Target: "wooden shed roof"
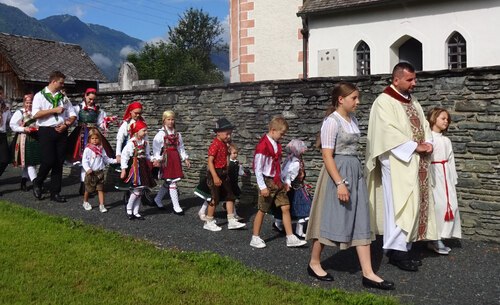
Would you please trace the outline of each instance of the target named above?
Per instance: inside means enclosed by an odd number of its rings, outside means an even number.
[[[106,82],[107,80],[91,59],[79,45],[15,35],[0,33],[0,52],[6,59],[20,80],[24,81],[41,82],[47,82],[49,73],[55,70],[59,70],[65,74],[67,83],[73,83],[76,81],[91,81]]]

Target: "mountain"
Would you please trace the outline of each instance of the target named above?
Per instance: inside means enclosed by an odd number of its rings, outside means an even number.
[[[68,15],[56,15],[41,20],[39,22],[61,37],[63,41],[80,45],[89,55],[102,70],[109,80],[116,80],[119,68],[125,58],[120,54],[124,48],[132,48],[138,51],[143,43],[141,40],[129,36],[123,33],[103,26],[92,24],[86,24],[74,16]]]
[[[138,39],[129,36],[122,32],[111,29],[104,26],[93,24],[88,24],[83,22],[75,16],[67,15],[59,15],[51,16],[41,20],[30,17],[17,8],[0,3],[0,32],[37,38],[66,42],[80,45],[102,71],[109,81],[116,81],[120,65],[125,60],[124,53],[125,50],[139,50],[144,42]],[[218,53],[211,56],[213,63],[226,73],[229,69],[229,61],[227,53],[222,54]]]
[[[91,24],[86,24],[74,16],[68,15],[63,15],[53,16],[40,20],[30,17],[17,8],[0,3],[0,32],[37,38],[66,42],[80,45],[84,50],[88,54],[101,70],[108,80],[112,81],[116,81],[118,74],[119,68],[124,59],[120,52],[125,48],[139,50],[143,42],[140,40],[129,36],[123,33],[103,26]]]
[[[17,8],[0,3],[0,32],[5,32],[5,33],[51,40],[57,40],[61,42],[62,38],[45,25],[40,23],[37,19],[30,17]]]

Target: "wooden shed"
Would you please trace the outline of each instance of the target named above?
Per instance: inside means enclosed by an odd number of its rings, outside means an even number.
[[[15,35],[0,33],[0,83],[4,88],[4,96],[9,99],[18,99],[28,92],[37,92],[47,85],[50,72],[57,70],[62,72],[67,76],[65,86],[68,93],[84,92],[85,88],[92,87],[97,88],[100,82],[107,82],[106,78],[91,59],[79,45]]]

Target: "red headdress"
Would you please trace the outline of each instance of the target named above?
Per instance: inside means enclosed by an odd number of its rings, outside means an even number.
[[[94,88],[87,88],[84,95],[86,96],[87,94],[92,93],[96,94],[97,92],[98,91]]]
[[[139,120],[137,121],[131,125],[130,130],[130,134],[133,135],[137,133],[139,131],[144,128],[147,128],[147,124],[143,121],[141,120]]]
[[[97,90],[94,88],[87,88],[84,94],[83,100],[85,105],[84,108],[86,111],[89,107],[87,104],[86,97],[89,94],[97,94]],[[97,106],[96,107],[95,101],[93,107],[91,107],[95,111],[96,111],[100,108]]]
[[[135,109],[142,109],[142,105],[140,102],[136,101],[135,101],[128,105],[128,106],[123,117],[123,120],[126,121],[130,119],[131,117],[130,112]]]

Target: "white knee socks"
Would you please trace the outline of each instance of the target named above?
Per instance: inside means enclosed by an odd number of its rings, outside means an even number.
[[[27,173],[28,175],[30,180],[33,181],[37,176],[37,174],[35,166],[28,166],[27,169]],[[23,176],[24,178],[24,175]]]
[[[176,213],[180,213],[183,211],[181,207],[180,207],[178,195],[177,191],[177,187],[175,182],[171,182],[169,186],[169,191],[171,199],[173,206],[173,208]]]
[[[138,216],[139,214],[140,203],[141,197],[141,191],[139,190],[135,190],[135,189],[130,191],[130,196],[126,207],[127,209],[127,214],[130,215],[134,214],[132,215]]]
[[[199,211],[198,214],[201,214],[206,215],[207,210],[209,202],[208,201],[204,201],[204,202]]]

